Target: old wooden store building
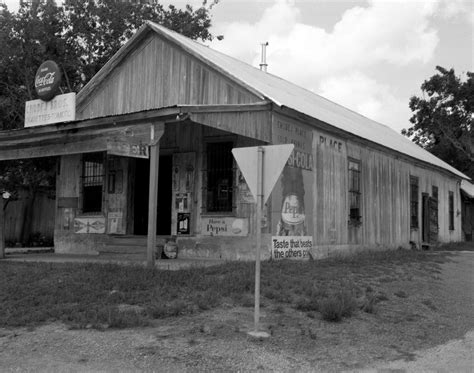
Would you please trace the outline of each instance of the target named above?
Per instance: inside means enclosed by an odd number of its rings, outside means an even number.
[[[306,256],[308,251],[317,258],[336,251],[366,248],[396,248],[462,240],[460,183],[466,176],[390,129],[282,79],[241,62],[153,23],[147,23],[102,69],[76,96],[75,120],[0,133],[0,160],[58,156],[54,245],[57,253],[99,253],[128,239],[153,233],[155,228],[149,221],[150,211],[156,210],[156,234],[159,242],[176,235],[179,257],[208,257],[232,259],[248,259],[254,257],[256,208],[253,197],[231,153],[235,147],[293,143],[295,147],[264,208],[262,223],[264,256],[268,258],[273,250],[283,257]],[[157,178],[158,190],[156,205],[148,192]]]

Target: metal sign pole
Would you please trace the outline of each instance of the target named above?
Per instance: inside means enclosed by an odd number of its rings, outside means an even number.
[[[282,144],[278,145],[272,145],[241,148],[236,148],[232,149],[232,153],[243,175],[250,190],[256,201],[256,250],[255,273],[255,299],[254,322],[254,330],[248,332],[249,335],[258,338],[268,338],[269,334],[259,330],[260,306],[260,280],[261,270],[260,266],[261,258],[262,234],[261,230],[262,226],[262,213],[263,205],[267,200],[290,155],[294,148],[294,144]]]
[[[264,148],[260,146],[257,151],[258,156],[257,159],[257,200],[256,223],[257,237],[255,276],[255,300],[254,323],[254,331],[257,332],[259,331],[260,303],[260,257],[262,237],[261,236],[261,226],[262,210],[263,188],[263,162]]]

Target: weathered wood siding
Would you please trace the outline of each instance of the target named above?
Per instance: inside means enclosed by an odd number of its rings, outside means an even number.
[[[78,119],[83,119],[127,113],[182,104],[241,104],[262,101],[258,97],[241,87],[173,44],[162,39],[157,35],[152,35],[140,43],[138,47],[127,56],[94,91],[90,96],[79,102],[76,115]]]
[[[347,193],[348,188],[347,177],[347,148],[345,143],[339,139],[320,131],[313,131],[313,147],[315,162],[313,194],[314,207],[313,212],[313,219],[315,226],[314,245],[340,245],[348,243],[348,211],[346,206],[348,198]],[[355,236],[358,232],[350,232]]]
[[[460,216],[456,212],[460,210],[459,183],[455,178],[429,168],[429,166],[419,165],[404,159],[400,159],[394,154],[373,149],[366,146],[348,141],[348,156],[361,160],[361,190],[362,224],[360,228],[361,244],[381,245],[390,246],[406,245],[410,241],[420,244],[422,240],[422,194],[425,193],[432,197],[432,186],[438,187],[438,238],[439,242],[457,241],[461,239],[461,225]],[[418,199],[418,206],[419,228],[415,229],[410,229],[410,176],[418,177],[419,182]],[[449,230],[449,210],[448,197],[450,190],[454,194],[454,230]]]
[[[74,227],[74,218],[79,214],[80,198],[81,163],[81,154],[75,154],[73,155],[61,156],[60,161],[59,171],[57,175],[56,193],[57,207],[56,223],[55,230],[73,231]]]
[[[234,112],[202,113],[195,113],[191,114],[191,119],[195,122],[221,130],[251,138],[261,140],[267,142],[271,142],[271,132],[270,127],[271,119],[271,115],[270,111],[238,111]]]
[[[313,242],[315,247],[355,248],[360,247],[389,247],[408,246],[411,240],[418,245],[422,244],[423,211],[422,194],[432,195],[433,186],[438,187],[438,227],[437,242],[461,241],[461,207],[459,181],[448,173],[411,160],[392,151],[373,146],[368,142],[344,135],[334,134],[313,127],[313,133],[314,183],[311,191],[304,191],[312,194]],[[360,162],[360,191],[361,225],[349,225],[349,181],[348,162],[349,158]],[[410,176],[415,176],[419,179],[418,202],[418,229],[410,229]],[[449,191],[454,194],[454,229],[449,229]],[[275,115],[274,121],[290,121],[283,116]],[[301,128],[307,130],[308,124],[300,121]],[[273,206],[273,210],[278,210],[281,206]]]
[[[130,192],[130,185],[127,181],[129,178],[129,158],[116,156],[108,156],[106,167],[106,175],[104,185],[106,188],[104,195],[105,203],[104,209],[107,213],[107,233],[116,234],[125,234],[127,229],[128,214],[132,214],[132,210],[129,208],[128,204]]]

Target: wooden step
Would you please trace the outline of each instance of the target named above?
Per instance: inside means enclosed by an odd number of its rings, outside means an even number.
[[[111,236],[111,238],[107,244],[102,248],[98,249],[99,253],[110,254],[146,254],[147,250],[147,236]],[[169,238],[161,236],[157,236],[156,243],[156,248],[162,248],[165,244]]]
[[[147,244],[147,236],[121,236],[115,235],[117,236],[110,236],[109,243],[111,245],[115,245],[119,246],[126,245],[135,245],[137,246],[142,245],[146,246]],[[157,244],[164,244],[168,241],[170,237],[164,236],[157,236],[156,239]]]

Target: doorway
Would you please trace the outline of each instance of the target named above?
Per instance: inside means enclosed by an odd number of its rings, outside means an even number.
[[[159,156],[158,190],[157,209],[157,235],[171,235],[172,191],[172,155]],[[148,231],[148,217],[149,195],[149,189],[150,161],[146,159],[136,159],[135,177],[134,184],[134,235],[147,235]]]
[[[422,242],[434,244],[433,243],[437,242],[438,236],[438,213],[437,198],[431,197],[426,193],[422,193]]]

